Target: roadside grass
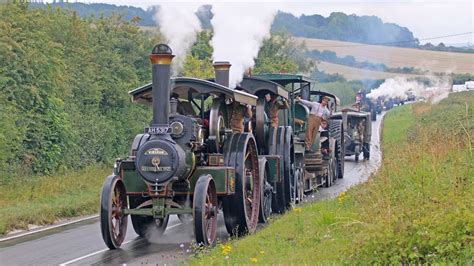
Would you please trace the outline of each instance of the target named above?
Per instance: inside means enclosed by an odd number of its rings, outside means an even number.
[[[27,229],[29,224],[41,225],[50,224],[61,218],[72,217],[89,214],[98,213],[99,207],[100,189],[106,175],[111,173],[110,168],[95,166],[81,171],[72,173],[52,176],[46,176],[14,180],[0,186],[0,234],[2,235],[14,229]]]
[[[386,115],[383,131],[383,164],[379,171],[364,184],[352,188],[334,199],[304,205],[290,211],[254,235],[220,244],[215,248],[198,253],[188,261],[191,265],[278,264],[289,265],[312,264],[369,264],[472,263],[474,251],[474,188],[473,144],[474,130],[474,92],[452,94],[437,105],[418,103],[395,108]]]

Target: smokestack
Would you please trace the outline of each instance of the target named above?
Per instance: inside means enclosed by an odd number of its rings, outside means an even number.
[[[229,87],[229,70],[231,66],[231,64],[229,62],[225,61],[220,61],[218,62],[214,62],[213,66],[215,71],[215,81],[216,83],[224,86]]]
[[[152,65],[152,86],[153,108],[153,115],[152,126],[169,126],[169,118],[170,86],[170,67],[173,57],[171,48],[165,44],[159,44],[154,47],[150,56],[149,55]]]

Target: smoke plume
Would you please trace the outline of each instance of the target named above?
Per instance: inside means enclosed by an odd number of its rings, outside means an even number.
[[[245,70],[254,65],[259,49],[264,39],[270,36],[270,29],[273,19],[276,14],[276,8],[268,7],[272,5],[261,3],[250,3],[214,3],[212,9],[213,17],[211,21],[214,31],[214,35],[211,41],[211,45],[214,49],[213,56],[213,61],[229,61],[232,65],[230,72],[230,87],[233,88],[241,81]]]
[[[181,3],[167,3],[160,3],[160,4],[154,18],[159,24],[161,33],[162,33],[173,51],[173,53],[176,57],[173,61],[173,73],[177,74],[183,65],[186,55],[191,46],[196,41],[196,35],[201,29],[200,21],[199,20],[195,13],[200,5],[189,3],[185,4]]]
[[[367,96],[372,99],[377,99],[378,97],[391,98],[397,98],[405,100],[407,99],[407,93],[413,93],[417,98],[421,97],[433,103],[437,103],[444,98],[448,96],[451,86],[448,78],[445,77],[429,76],[427,82],[422,82],[415,80],[410,80],[404,77],[398,77],[386,79],[379,87],[371,91]]]

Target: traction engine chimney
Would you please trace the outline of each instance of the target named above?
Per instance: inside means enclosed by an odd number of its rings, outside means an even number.
[[[170,77],[171,67],[170,67],[173,57],[171,48],[165,44],[158,44],[153,49],[149,57],[152,64],[152,86],[153,108],[153,115],[152,126],[169,126],[169,115],[170,109],[169,105],[170,101]]]
[[[215,72],[215,82],[226,87],[229,87],[229,70],[231,66],[230,62],[224,61],[215,61],[213,65]]]

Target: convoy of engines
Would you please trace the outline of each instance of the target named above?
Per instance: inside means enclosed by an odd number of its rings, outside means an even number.
[[[101,196],[101,232],[105,243],[111,250],[120,247],[125,236],[129,214],[136,234],[146,237],[150,228],[164,233],[170,215],[177,215],[184,222],[192,224],[197,244],[214,245],[216,238],[218,212],[223,213],[226,228],[229,234],[238,236],[256,231],[257,223],[264,223],[271,213],[283,213],[319,186],[330,186],[344,175],[344,157],[351,146],[345,144],[348,127],[347,112],[338,112],[339,99],[330,93],[314,90],[314,81],[300,75],[280,74],[269,74],[244,78],[236,89],[229,88],[229,62],[216,62],[214,66],[216,75],[214,80],[206,80],[180,77],[170,78],[170,67],[173,57],[171,49],[166,45],[160,44],[155,46],[150,57],[152,64],[152,83],[129,92],[133,102],[151,105],[153,110],[153,118],[149,126],[133,140],[130,156],[116,161],[113,174],[105,179]],[[306,100],[319,101],[324,97],[330,97],[331,116],[327,127],[318,132],[310,154],[305,152],[304,139],[309,109],[294,100],[297,95]],[[270,100],[283,102],[285,106],[269,114]],[[246,125],[240,129],[235,127],[236,121]],[[370,150],[370,145],[360,144]],[[369,115],[365,121],[371,121]]]

